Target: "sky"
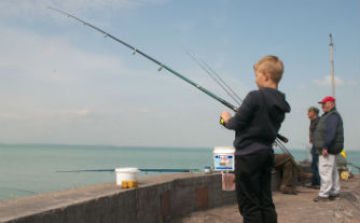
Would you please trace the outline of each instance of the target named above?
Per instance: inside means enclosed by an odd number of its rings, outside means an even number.
[[[302,149],[309,148],[307,108],[312,105],[320,108],[318,101],[331,94],[330,33],[333,37],[334,49],[335,93],[337,108],[343,117],[345,130],[345,148],[349,150],[360,150],[360,102],[360,2],[356,0],[276,0],[272,1],[262,0],[247,1],[243,0],[78,0],[0,0],[0,142],[16,144],[36,143],[53,144],[85,144],[129,146],[196,147],[231,146],[234,138],[234,132],[226,129],[219,124],[219,116],[222,111],[229,109],[166,70],[158,71],[159,66],[138,54],[133,55],[131,50],[90,28],[70,18],[48,9],[51,6],[72,14],[102,29],[142,51],[231,103],[237,104],[187,55],[187,51],[204,61],[224,79],[241,98],[245,98],[248,92],[256,89],[253,66],[262,57],[269,54],[279,56],[283,61],[286,68],[279,87],[292,107],[279,132],[289,138],[288,149]]]

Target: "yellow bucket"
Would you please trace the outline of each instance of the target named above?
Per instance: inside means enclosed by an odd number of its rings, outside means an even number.
[[[137,180],[135,181],[122,181],[121,186],[123,188],[137,188],[138,186],[138,182]]]

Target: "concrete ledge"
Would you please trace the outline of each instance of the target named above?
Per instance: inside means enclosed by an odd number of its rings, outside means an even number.
[[[101,184],[61,191],[54,192],[32,196],[0,201],[0,222],[13,223],[30,223],[34,222],[39,223],[45,222],[60,223],[70,222],[83,223],[98,223],[102,222],[107,223],[114,222],[137,223],[153,223],[166,222],[170,219],[188,214],[194,211],[217,207],[226,204],[231,204],[236,202],[235,193],[222,191],[222,182],[220,173],[183,173],[179,174],[165,175],[139,178],[139,187],[135,189],[123,189],[114,183]]]

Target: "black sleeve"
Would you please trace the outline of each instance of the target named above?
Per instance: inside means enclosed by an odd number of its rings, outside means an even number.
[[[226,124],[226,128],[235,130],[239,130],[245,128],[249,123],[252,119],[254,113],[257,108],[257,104],[256,102],[258,97],[254,90],[248,94],[244,100],[241,106],[238,110],[236,114],[230,119],[228,121]]]

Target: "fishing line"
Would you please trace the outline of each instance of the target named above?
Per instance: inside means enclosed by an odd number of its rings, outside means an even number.
[[[285,146],[286,145],[283,145],[281,141],[277,140],[276,139],[276,143],[279,148],[284,152],[290,154],[293,159],[295,159],[295,158]]]
[[[192,54],[188,52],[187,53],[200,68],[202,68],[212,79],[214,81],[229,95],[237,104],[238,105],[240,105],[242,101],[235,92],[233,92],[232,88],[229,87],[219,76],[219,75],[214,72],[205,62],[200,59],[196,57]]]
[[[226,84],[224,80],[208,65],[200,59],[198,58],[194,58],[196,57],[189,53],[188,54],[204,71],[208,73],[217,84],[219,84],[226,93],[230,94],[235,101],[234,97],[235,97],[241,101],[242,103],[243,101],[230,86]],[[285,153],[287,153],[291,155],[294,159],[294,157],[286,147],[277,139],[276,138],[275,142],[278,147]],[[239,106],[240,106],[240,102],[239,102],[236,100]],[[217,78],[217,79],[214,77],[215,75]],[[229,92],[230,90],[231,92],[231,93]]]
[[[360,166],[358,166],[350,162],[347,162],[347,164],[359,170],[360,172]]]
[[[217,72],[216,72],[206,63],[202,60],[198,58],[194,58],[196,57],[189,53],[187,54],[207,73],[208,73],[211,78],[232,98],[236,102],[239,107],[242,101],[243,103],[243,101],[231,87],[227,84],[226,83]],[[279,134],[277,134],[277,138],[286,143],[288,142],[288,139],[285,137]],[[281,146],[285,147],[284,145]],[[280,145],[280,140],[279,143]]]
[[[237,107],[220,97],[196,83],[164,64],[144,53],[138,49],[131,45],[106,32],[99,28],[81,19],[63,11],[49,6],[48,8],[62,14],[72,18],[76,20],[84,25],[94,29],[108,37],[120,43],[129,48],[133,51],[133,55],[137,53],[148,59],[158,65],[159,65],[159,69],[157,70],[161,71],[163,68],[175,75],[186,82],[192,85],[209,96],[218,101],[227,107],[231,109],[236,112],[237,111]],[[288,142],[287,138],[278,134],[277,137],[281,140],[285,142]]]
[[[232,88],[228,85],[226,83],[207,63],[201,60],[200,60],[210,71],[212,73],[218,78],[220,82],[221,82],[225,85],[240,102],[244,102],[243,101]]]

